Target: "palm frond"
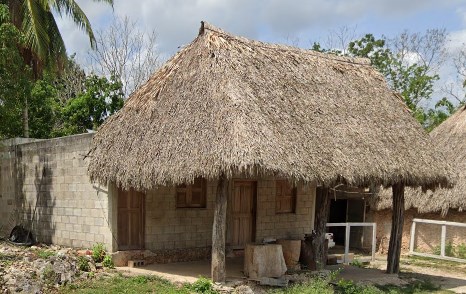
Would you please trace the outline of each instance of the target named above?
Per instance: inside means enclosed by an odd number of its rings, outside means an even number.
[[[95,39],[93,31],[90,23],[86,15],[77,3],[73,0],[49,0],[49,2],[52,6],[61,16],[65,14],[71,17],[76,25],[80,28],[85,31],[89,38],[92,48],[95,48]],[[106,0],[112,2],[113,4],[113,0]]]
[[[46,12],[48,9],[47,0],[24,0],[22,10],[23,13],[22,30],[25,36],[26,41],[26,45],[31,48],[33,52],[41,58],[45,58],[46,57],[50,40],[47,30]]]

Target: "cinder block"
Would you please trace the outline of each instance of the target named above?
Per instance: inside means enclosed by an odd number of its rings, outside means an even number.
[[[144,260],[129,260],[128,263],[128,267],[132,267],[131,268],[144,266],[145,264]]]

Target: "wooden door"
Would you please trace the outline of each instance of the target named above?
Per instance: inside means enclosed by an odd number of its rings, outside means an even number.
[[[235,181],[234,184],[231,205],[231,217],[232,221],[231,228],[232,244],[233,248],[244,248],[247,243],[255,241],[255,223],[256,189],[256,182],[252,181]]]
[[[127,250],[144,249],[144,194],[133,190],[128,191],[120,190],[118,192],[118,214],[117,218],[118,226],[118,250]]]

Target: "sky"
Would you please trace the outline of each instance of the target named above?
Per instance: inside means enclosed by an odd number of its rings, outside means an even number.
[[[141,31],[149,32],[155,30],[157,37],[157,48],[162,57],[166,59],[178,51],[180,47],[187,44],[195,38],[202,20],[206,21],[231,33],[266,42],[291,44],[308,49],[313,42],[319,42],[325,46],[328,41],[328,36],[344,27],[350,28],[356,37],[370,32],[377,37],[383,36],[394,36],[405,30],[412,32],[424,32],[428,29],[437,28],[445,28],[449,34],[449,51],[454,52],[466,44],[466,0],[222,0],[114,0],[114,9],[101,2],[89,0],[76,0],[91,21],[94,31],[103,30],[108,27],[114,15],[124,17],[136,22]],[[87,37],[68,18],[58,19],[58,25],[62,33],[69,54],[76,53],[78,61],[84,62],[90,47]],[[446,73],[449,69],[443,69]]]

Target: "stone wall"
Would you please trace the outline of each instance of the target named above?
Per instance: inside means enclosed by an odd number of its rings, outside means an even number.
[[[416,209],[410,209],[405,212],[405,220],[403,228],[402,249],[405,253],[409,251],[410,233],[413,218],[448,221],[466,223],[466,212],[461,212],[450,210],[446,217],[443,217],[438,213],[419,214]],[[416,224],[415,251],[432,253],[439,249],[440,243],[440,238],[441,226],[429,224]],[[392,214],[390,210],[383,210],[381,211],[371,212],[370,221],[377,222],[377,247],[380,253],[387,253],[390,235],[391,225],[391,216]],[[466,244],[466,228],[455,228],[447,226],[446,244],[450,242],[453,245]]]
[[[14,225],[21,224],[25,227],[31,229],[37,241],[75,247],[89,247],[98,242],[105,243],[110,250],[112,243],[112,235],[107,221],[109,216],[109,204],[106,190],[95,187],[91,184],[87,175],[87,160],[85,156],[88,152],[93,134],[84,134],[54,139],[25,142],[16,140],[3,141],[0,150],[0,175],[0,212],[4,217],[0,218],[0,225],[3,235],[8,234]]]
[[[216,181],[209,181],[207,185],[207,203],[206,208],[176,208],[174,187],[161,187],[147,193],[146,200],[146,224],[145,228],[146,234],[146,249],[153,250],[179,249],[186,248],[203,248],[211,246],[212,236],[212,228],[216,185]],[[271,178],[257,179],[257,204],[256,227],[256,241],[261,242],[265,237],[280,238],[303,238],[305,233],[310,233],[313,228],[315,193],[315,185],[299,186],[297,190],[297,204],[296,213],[275,214],[275,180]],[[233,179],[230,183],[230,195],[231,195]],[[227,231],[227,245],[230,235]]]

